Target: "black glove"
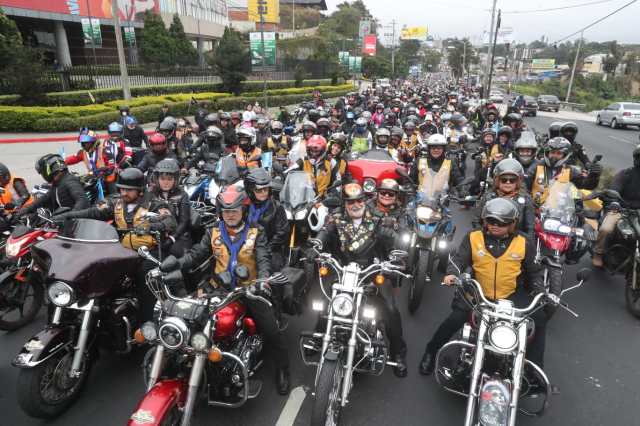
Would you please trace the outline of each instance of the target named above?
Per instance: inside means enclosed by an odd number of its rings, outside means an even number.
[[[51,220],[55,223],[61,224],[65,222],[65,221],[74,217],[72,212],[65,212],[67,213],[62,213],[51,217]]]
[[[161,232],[165,230],[165,224],[162,222],[151,222],[149,226],[149,230],[155,232]]]
[[[16,208],[16,206],[13,202],[9,202],[9,203],[4,204],[4,209],[7,210],[12,210]]]
[[[261,282],[251,285],[251,286],[249,290],[254,294],[258,296],[261,296],[269,298],[271,297],[272,292],[271,288],[269,284],[265,282]]]
[[[599,163],[593,163],[590,165],[589,172],[592,175],[601,175],[603,170],[603,166]]]
[[[160,266],[160,270],[163,272],[171,272],[180,269],[181,267],[180,261],[174,256],[170,255],[163,261],[162,262]]]

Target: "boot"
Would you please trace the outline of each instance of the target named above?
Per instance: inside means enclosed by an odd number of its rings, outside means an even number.
[[[594,253],[593,257],[592,258],[592,265],[597,268],[601,268],[604,266],[603,261],[603,259],[601,254]]]
[[[406,360],[404,355],[397,355],[393,358],[397,365],[394,368],[394,373],[397,377],[402,378],[406,377],[408,373],[406,364]]]
[[[288,395],[290,388],[290,375],[288,367],[281,367],[276,369],[276,384],[277,390],[280,395]]]
[[[419,365],[419,370],[420,374],[425,375],[430,375],[434,372],[435,366],[435,355],[428,351],[426,351],[423,356],[421,361]]]

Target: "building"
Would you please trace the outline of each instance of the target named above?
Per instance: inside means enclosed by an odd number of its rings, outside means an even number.
[[[234,0],[232,6],[229,6],[229,15],[230,25],[235,29],[241,32],[259,31],[259,23],[257,23],[249,17],[250,0]],[[265,0],[267,4],[267,8],[274,7],[287,6],[294,8],[308,8],[320,11],[327,11],[327,6],[325,0]],[[275,19],[266,20],[264,24],[264,31],[288,32],[289,28],[284,29],[279,27],[279,18]],[[291,35],[285,35],[285,38],[291,38]]]
[[[42,48],[49,63],[63,66],[93,64],[118,64],[114,27],[112,16],[112,0],[71,0],[61,1],[39,0],[0,0],[0,6],[6,14],[15,20],[24,39],[33,45]],[[191,38],[201,54],[202,61],[204,52],[211,49],[215,40],[220,38],[229,22],[226,0],[118,0],[119,22],[124,29],[125,44],[130,63],[135,63],[137,58],[136,39],[143,24],[144,13],[149,10],[160,15],[166,24],[170,23],[176,12],[180,17],[187,35]]]
[[[602,74],[604,71],[604,62],[607,57],[607,54],[595,54],[586,57],[583,62],[583,66],[582,67],[581,72],[587,74]]]

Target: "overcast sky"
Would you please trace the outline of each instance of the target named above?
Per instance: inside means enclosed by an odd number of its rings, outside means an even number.
[[[427,26],[429,33],[435,37],[470,37],[474,44],[478,43],[484,31],[489,31],[491,13],[485,10],[491,8],[492,0],[363,0],[373,15],[385,24],[390,23],[393,18],[399,26]],[[529,42],[545,36],[552,42],[562,38],[605,16],[631,0],[498,0],[497,7],[503,10],[502,27],[513,27],[515,40],[519,42]],[[640,0],[586,31],[584,38],[595,41],[606,41],[615,39],[622,43],[640,43]],[[587,3],[598,3],[577,8],[544,12],[529,12],[535,10],[578,5]],[[325,0],[331,13],[342,0]],[[528,12],[519,14],[503,13],[523,10]]]

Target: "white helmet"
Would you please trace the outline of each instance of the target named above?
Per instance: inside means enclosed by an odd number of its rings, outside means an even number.
[[[441,134],[432,134],[427,140],[427,144],[426,142],[427,147],[436,146],[446,146],[447,144],[446,138]]]

